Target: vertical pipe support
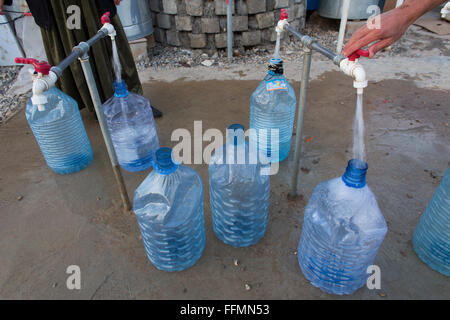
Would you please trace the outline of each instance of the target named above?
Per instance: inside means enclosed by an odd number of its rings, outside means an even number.
[[[304,44],[303,53],[304,51],[303,64],[303,69],[300,92],[299,102],[297,114],[296,138],[295,141],[294,168],[294,173],[292,176],[291,186],[291,190],[288,196],[289,199],[296,200],[297,194],[298,176],[301,163],[301,156],[303,140],[303,133],[304,121],[308,90],[311,66],[312,56],[312,49],[308,46]]]
[[[350,8],[350,4],[351,0],[344,0],[343,6],[341,12],[341,17],[340,28],[338,37],[337,52],[338,54],[342,52],[344,39],[345,35],[348,16]]]
[[[79,58],[84,73],[91,97],[99,123],[100,127],[106,146],[116,181],[118,185],[120,194],[124,207],[127,212],[131,210],[131,205],[122,174],[118,163],[117,156],[112,141],[103,111],[101,105],[102,105],[98,90],[92,70],[89,60],[89,56],[86,50]]]
[[[232,20],[232,15],[233,15],[232,11],[233,5],[232,6],[234,0],[227,0],[227,47],[227,51],[228,61],[232,63],[233,55],[233,39]]]

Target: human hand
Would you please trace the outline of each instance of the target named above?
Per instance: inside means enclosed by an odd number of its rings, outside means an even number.
[[[374,42],[376,42],[369,47],[370,58],[373,58],[377,52],[391,45],[403,36],[403,35],[414,20],[411,21],[411,19],[397,8],[389,11],[380,16],[380,28],[369,29],[367,25],[364,26],[357,30],[346,45],[343,51],[343,55],[348,56],[357,50],[366,46]]]
[[[0,12],[2,12],[4,3],[4,0],[0,0]]]
[[[122,0],[114,0],[114,2],[116,6],[120,5],[120,4]]]

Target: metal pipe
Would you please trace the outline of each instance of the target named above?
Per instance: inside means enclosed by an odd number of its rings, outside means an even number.
[[[90,46],[91,46],[101,39],[108,35],[108,33],[106,29],[100,29],[95,36],[94,36],[85,42],[89,45]]]
[[[291,199],[295,199],[297,196],[298,174],[299,174],[301,151],[302,153],[304,119],[307,100],[307,96],[309,83],[310,74],[312,57],[312,50],[307,47],[302,48],[304,52],[303,63],[303,69],[300,92],[299,102],[297,114],[297,119],[296,136],[295,143],[294,166],[294,173],[292,177],[291,190],[289,196]]]
[[[350,6],[350,1],[352,0],[344,0],[343,7],[342,5],[341,17],[340,28],[338,37],[338,41],[337,48],[336,52],[340,53],[342,51],[344,39],[346,28]]]
[[[101,39],[108,35],[107,31],[104,29],[100,29],[95,36],[85,42],[81,42],[78,46],[74,47],[71,54],[61,61],[58,65],[51,68],[52,71],[59,77],[66,68],[74,61],[89,50],[91,46],[97,42]]]
[[[227,48],[228,52],[227,54],[229,63],[230,61],[231,63],[233,56],[233,39],[232,20],[232,14],[233,16],[232,7],[233,9],[232,2],[230,2],[234,0],[228,0],[226,1],[227,5]]]
[[[318,52],[331,60],[338,66],[339,66],[341,61],[345,59],[346,57],[340,54],[337,54],[319,44],[312,38],[299,32],[288,25],[286,25],[285,30],[289,31],[303,43],[303,45],[310,49],[314,50]]]
[[[92,70],[89,60],[89,55],[86,53],[79,58],[84,73],[91,97],[99,123],[100,127],[106,146],[116,180],[118,184],[121,197],[126,211],[131,211],[131,205],[124,181],[120,169],[118,162],[117,157],[107,125],[105,117],[102,109],[102,105],[98,90]]]

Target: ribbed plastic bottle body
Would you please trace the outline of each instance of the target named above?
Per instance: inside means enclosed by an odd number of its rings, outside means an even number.
[[[114,96],[104,103],[103,109],[119,163],[124,170],[135,172],[145,170],[151,167],[154,153],[159,147],[159,140],[157,134],[156,127],[151,107],[149,102],[146,98],[134,93],[129,93],[123,97],[118,97]]]
[[[231,143],[226,144],[215,152],[211,159],[209,167],[210,199],[213,228],[217,237],[225,243],[237,247],[243,247],[255,244],[264,236],[268,223],[268,213],[270,193],[270,178],[269,174],[270,167],[261,163],[256,153],[251,151],[247,142],[235,146]],[[232,156],[228,157],[231,151],[234,156],[234,161]]]
[[[256,129],[256,136],[258,145],[258,149],[268,156],[271,162],[280,162],[287,158],[290,152],[296,107],[296,96],[294,90],[289,84],[283,75],[269,73],[263,81],[259,85],[251,96],[250,117],[250,128]],[[272,130],[278,130],[278,137],[279,141],[272,141],[272,137],[277,137],[276,131]]]
[[[444,177],[422,216],[418,225],[415,230],[413,238],[413,247],[418,256],[428,265],[433,269],[447,276],[450,276],[450,168],[448,168]]]
[[[159,269],[165,271],[181,271],[194,265],[201,257],[205,244],[205,238],[203,208],[203,187],[201,179],[195,171],[185,166],[179,166],[175,172],[164,176],[153,170],[140,186],[136,190],[134,194],[134,211],[137,217],[146,253],[150,261]]]
[[[37,106],[32,104],[31,99],[28,100],[26,110],[26,117],[48,166],[55,172],[59,174],[70,174],[81,170],[88,166],[92,160],[93,156],[92,150],[79,110],[77,102],[73,99],[56,88],[53,87],[45,93],[48,101],[43,111],[39,111]]]
[[[326,292],[339,295],[350,294],[365,285],[368,277],[367,268],[373,264],[374,259],[387,231],[386,223],[373,194],[368,186],[359,189],[348,187],[339,177],[329,181],[321,183],[316,187],[305,210],[302,232],[298,249],[298,258],[300,266],[306,278],[315,286]]]

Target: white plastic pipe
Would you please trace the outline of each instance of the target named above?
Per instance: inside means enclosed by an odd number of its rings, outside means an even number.
[[[348,16],[350,8],[350,1],[352,0],[344,0],[341,13],[341,21],[337,47],[337,53],[341,53],[341,52],[343,48],[343,44],[346,30],[346,26],[348,18]]]

